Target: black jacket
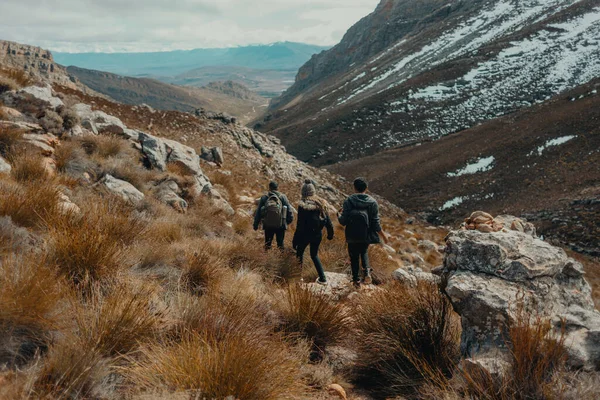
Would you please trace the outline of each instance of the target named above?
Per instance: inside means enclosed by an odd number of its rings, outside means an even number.
[[[366,194],[353,194],[346,199],[343,205],[343,213],[337,218],[342,226],[347,226],[350,214],[351,211],[356,209],[361,210],[367,210],[369,218],[369,243],[375,244],[376,243],[380,243],[380,239],[378,233],[382,231],[380,220],[378,204],[374,198]],[[352,241],[347,239],[347,243],[351,243]]]
[[[302,200],[298,205],[298,217],[296,231],[294,235],[293,242],[294,244],[311,242],[311,241],[322,237],[322,229],[326,228],[327,232],[327,236],[330,241],[334,236],[334,228],[331,220],[326,210],[321,209],[324,206],[319,206],[314,200]],[[311,223],[316,219],[322,219],[322,224],[319,230],[315,231],[310,227]]]
[[[255,230],[258,228],[262,220],[262,214],[261,209],[265,206],[267,201],[269,197],[273,194],[277,195],[280,199],[284,207],[287,207],[287,214],[285,219],[283,228],[287,229],[288,224],[291,224],[293,220],[293,211],[287,198],[286,195],[281,193],[277,191],[272,191],[274,192],[269,192],[261,197],[254,217],[254,222],[253,226]]]

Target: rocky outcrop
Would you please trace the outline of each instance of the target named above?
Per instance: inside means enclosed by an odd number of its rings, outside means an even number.
[[[22,70],[32,77],[58,83],[71,88],[80,88],[75,81],[71,78],[63,67],[55,63],[51,52],[39,47],[0,40],[0,64],[4,67],[16,70]]]
[[[144,198],[144,194],[128,182],[118,179],[108,174],[101,179],[99,183],[111,193],[115,195],[132,204],[137,204],[141,202]]]
[[[96,134],[103,133],[120,135],[133,140],[138,140],[140,131],[129,129],[119,118],[109,115],[102,111],[96,110],[93,111],[90,105],[80,103],[74,106],[73,109],[81,120],[82,127]],[[73,136],[78,136],[77,131]]]
[[[200,157],[204,160],[210,162],[216,163],[218,165],[224,165],[224,159],[223,152],[221,147],[216,146],[211,148],[202,147]]]
[[[184,199],[180,197],[181,189],[176,181],[170,179],[165,181],[158,183],[155,190],[155,195],[157,199],[163,203],[168,205],[180,212],[185,213],[188,208],[188,203]]]
[[[600,314],[594,307],[590,287],[584,278],[583,265],[568,257],[564,251],[526,233],[517,231],[505,231],[486,233],[475,230],[459,230],[448,234],[444,270],[447,281],[446,291],[462,321],[461,348],[464,354],[470,356],[497,348],[506,349],[507,326],[514,321],[516,310],[521,309],[532,315],[538,315],[551,321],[556,331],[560,332],[564,325],[570,365],[591,369],[600,367]]]
[[[28,104],[31,109],[32,105],[42,108],[55,110],[59,107],[64,105],[63,101],[59,98],[53,95],[52,88],[48,83],[42,86],[29,86],[19,90],[5,93],[2,98],[5,104],[11,107],[20,105],[21,104]]]

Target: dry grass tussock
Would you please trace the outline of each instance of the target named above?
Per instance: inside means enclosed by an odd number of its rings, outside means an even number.
[[[108,360],[102,358],[100,354],[83,345],[77,336],[67,335],[58,342],[51,346],[45,359],[30,372],[33,376],[33,382],[31,390],[31,397],[65,400],[69,399],[96,398],[105,380],[110,372]]]
[[[74,139],[76,140],[88,155],[96,155],[102,158],[116,157],[123,153],[126,153],[130,146],[127,141],[117,136],[109,135],[89,135]]]
[[[28,256],[10,256],[0,260],[0,365],[20,365],[34,358],[36,354],[45,350],[50,339],[49,332],[58,328],[62,320],[61,315],[64,310],[64,301],[68,298],[68,294],[54,270],[49,268],[42,257]]]
[[[415,288],[396,283],[389,284],[383,290],[377,291],[368,297],[356,302],[354,318],[358,351],[357,383],[364,385],[383,395],[390,396],[413,393],[423,384],[451,374],[458,360],[460,328],[458,318],[454,313],[450,302],[437,286],[426,282],[421,282]]]
[[[8,90],[14,90],[29,86],[34,82],[32,78],[26,71],[18,69],[14,69],[0,68],[0,94]]]
[[[0,179],[0,216],[9,216],[15,224],[25,227],[40,227],[45,225],[46,221],[53,221],[59,219],[61,212],[59,201],[59,190],[54,182],[50,181],[32,182],[26,182],[22,184],[17,184],[8,180],[4,180]]]
[[[12,165],[12,169],[11,174],[16,181],[26,183],[30,183],[40,181],[45,181],[50,177],[47,169],[43,163],[40,156],[29,151],[24,151],[17,155],[10,156],[9,160]]]
[[[21,140],[23,134],[22,130],[14,128],[8,127],[0,127],[0,156],[4,157],[8,157],[15,154],[15,150],[17,149],[19,141]]]
[[[48,226],[50,241],[50,261],[57,265],[64,274],[76,284],[108,278],[115,275],[117,271],[124,267],[123,262],[126,249],[143,233],[147,226],[147,222],[131,214],[131,209],[124,203],[115,199],[104,201],[92,198],[90,202],[82,206],[82,215],[70,215],[49,221]]]
[[[350,319],[346,309],[339,303],[333,302],[324,295],[319,294],[298,284],[288,286],[282,299],[276,303],[276,309],[280,317],[280,329],[288,335],[309,341],[314,351],[321,354],[327,345],[333,345],[343,340],[349,334]]]
[[[135,350],[140,343],[146,342],[158,336],[163,324],[163,316],[151,303],[155,293],[155,289],[147,284],[137,288],[122,282],[111,285],[108,289],[95,285],[90,296],[82,299],[81,304],[76,315],[79,334],[83,345],[92,352],[96,351],[105,356],[112,356],[128,354]]]
[[[163,389],[167,392],[193,391],[199,398],[222,399],[231,396],[247,400],[270,400],[290,398],[298,392],[298,373],[300,364],[294,355],[280,339],[273,337],[260,338],[256,336],[248,337],[233,335],[217,340],[209,336],[196,333],[192,333],[179,341],[168,342],[162,345],[141,348],[141,360],[132,360],[133,367],[128,371],[131,380],[142,387],[150,389]]]

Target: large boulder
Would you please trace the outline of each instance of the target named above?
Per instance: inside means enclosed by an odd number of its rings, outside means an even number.
[[[558,333],[564,326],[570,365],[590,369],[600,367],[600,314],[594,307],[590,287],[584,278],[583,265],[568,257],[563,250],[534,237],[530,233],[508,230],[486,233],[475,230],[453,231],[448,235],[444,268],[447,281],[446,291],[462,321],[461,349],[466,357],[491,350],[506,348],[507,327],[514,320],[518,310],[550,320]]]
[[[137,204],[141,202],[144,198],[144,194],[128,182],[118,179],[108,174],[101,179],[99,183],[105,187],[109,192],[115,195],[132,204]]]
[[[168,162],[174,164],[182,168],[184,172],[190,175],[204,175],[199,163],[200,158],[194,149],[173,140],[160,138],[140,131],[138,138],[142,147],[142,151],[153,167],[162,171],[166,171]]]
[[[139,135],[139,131],[127,128],[127,126],[118,118],[99,110],[93,111],[90,105],[81,103],[74,106],[73,109],[80,118],[82,127],[96,134],[103,133],[120,135],[133,140],[138,140]]]
[[[64,105],[63,101],[57,97],[53,96],[51,85],[47,84],[44,86],[32,86],[26,87],[15,92],[12,96],[17,103],[23,101],[30,101],[32,100],[45,106],[54,109]]]

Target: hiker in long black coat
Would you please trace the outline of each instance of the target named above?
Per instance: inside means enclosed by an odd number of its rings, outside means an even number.
[[[319,276],[317,283],[318,283],[326,286],[327,282],[323,266],[318,255],[323,236],[322,233],[324,227],[327,231],[327,239],[332,240],[334,236],[334,231],[332,222],[327,212],[325,201],[316,195],[316,189],[314,185],[310,180],[306,180],[302,188],[302,199],[298,205],[298,219],[296,231],[293,238],[293,246],[296,251],[297,258],[302,266],[304,253],[307,247],[310,247],[310,255]]]

